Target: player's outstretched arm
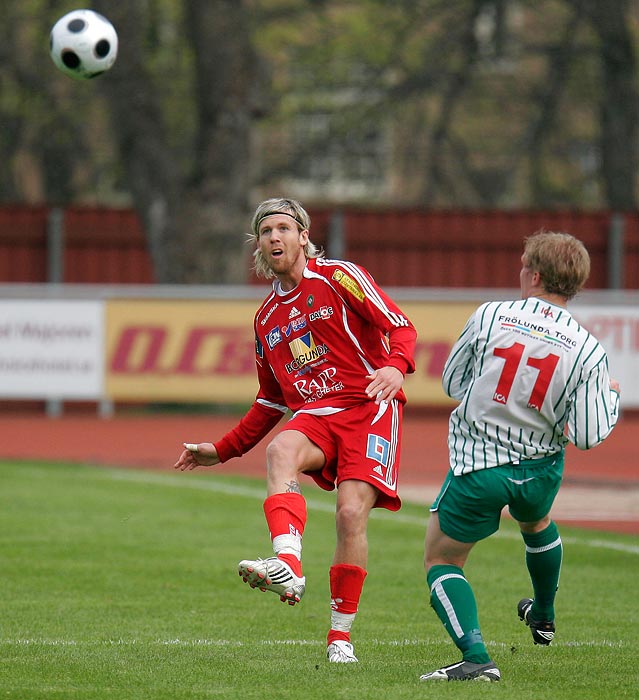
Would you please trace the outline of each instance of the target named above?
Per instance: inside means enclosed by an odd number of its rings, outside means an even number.
[[[192,443],[184,443],[184,449],[173,468],[184,471],[192,470],[199,466],[213,466],[244,454],[254,447],[281,419],[287,410],[286,406],[281,406],[269,402],[264,399],[258,398],[240,422],[214,444],[210,442]]]
[[[199,466],[213,466],[221,462],[214,444],[208,442],[195,444],[191,443],[184,443],[184,450],[173,467],[183,471],[188,470],[192,470]]]

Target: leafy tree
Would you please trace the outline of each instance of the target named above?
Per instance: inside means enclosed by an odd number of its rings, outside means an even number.
[[[281,192],[310,202],[357,202],[404,206],[531,207],[573,206],[636,209],[639,156],[639,86],[636,49],[639,38],[639,8],[629,0],[327,0],[97,0],[92,6],[113,20],[120,38],[120,54],[114,69],[96,81],[76,82],[57,72],[47,56],[47,34],[55,20],[76,5],[54,0],[0,0],[0,155],[5,166],[0,173],[0,202],[134,204],[145,226],[159,282],[244,282],[247,256],[242,234],[255,199]]]
[[[336,3],[308,45],[299,48],[294,58],[305,68],[304,81],[296,83],[296,105],[303,104],[309,115],[320,110],[317,96],[348,87],[348,109],[333,108],[331,125],[322,132],[318,150],[330,154],[330,143],[351,141],[366,123],[390,123],[393,141],[382,166],[394,173],[394,187],[381,192],[379,197],[399,204],[432,206],[537,207],[565,206],[630,208],[636,207],[638,152],[638,77],[636,48],[639,37],[639,7],[624,0],[537,0],[530,2],[511,0],[362,0],[356,3]],[[289,159],[297,163],[308,150],[308,143]]]
[[[169,28],[177,27],[183,33],[170,49],[156,50],[164,27],[158,24],[158,15],[146,0],[131,0],[115,4],[103,1],[96,4],[117,26],[122,46],[120,60],[122,68],[102,83],[110,107],[115,135],[136,208],[145,224],[157,276],[162,282],[196,282],[223,283],[242,279],[243,236],[237,234],[246,226],[247,198],[250,191],[250,139],[259,104],[260,81],[264,78],[252,42],[251,3],[246,0],[186,0],[180,5],[181,16],[170,16]],[[177,103],[172,103],[165,87],[170,78],[178,87]],[[153,72],[149,66],[149,58],[164,64]],[[173,3],[166,3],[165,12],[179,8]]]

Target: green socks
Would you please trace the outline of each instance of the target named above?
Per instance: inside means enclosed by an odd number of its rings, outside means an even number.
[[[465,577],[461,568],[450,565],[435,565],[428,571],[427,580],[430,590],[430,600],[433,608],[457,647],[461,650],[464,660],[476,663],[487,663],[491,660],[484,643],[479,627],[477,607],[473,591]]]
[[[534,595],[534,602],[530,613],[532,618],[537,621],[553,621],[555,617],[554,602],[559,580],[563,551],[561,539],[556,524],[552,522],[545,530],[532,534],[521,533],[526,547],[526,563],[533,587]]]
[[[476,601],[471,587],[465,577],[462,569],[452,565],[434,565],[427,574],[431,605],[452,639],[463,655],[464,660],[480,664],[491,661],[480,631]],[[534,600],[530,616],[537,621],[554,621],[554,602],[559,579],[563,552],[561,539],[556,524],[552,522],[544,531],[533,534],[521,533],[526,546],[526,563],[533,586]]]

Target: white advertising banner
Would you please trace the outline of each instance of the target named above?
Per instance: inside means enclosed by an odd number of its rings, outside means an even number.
[[[127,300],[0,299],[0,399],[51,399],[161,401],[227,401],[250,402],[255,397],[256,384],[250,323],[255,303],[251,301],[153,300],[138,302]],[[441,388],[441,369],[452,344],[476,303],[426,300],[400,302],[420,332],[420,343],[416,351],[417,371],[406,380],[412,405],[436,405],[446,403]],[[622,407],[639,409],[639,304],[582,304],[577,302],[568,306],[576,319],[598,338],[608,353],[611,376],[621,383]],[[206,328],[202,329],[202,318],[208,319]]]
[[[569,308],[574,317],[600,341],[608,355],[610,376],[620,382],[621,392],[621,406],[628,408],[639,408],[639,309],[633,306],[619,305],[574,305]]]
[[[104,306],[102,301],[21,300],[0,300],[0,398],[21,399],[75,399],[98,400],[103,396],[104,378]]]

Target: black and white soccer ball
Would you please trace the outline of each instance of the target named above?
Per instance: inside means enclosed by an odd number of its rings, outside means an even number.
[[[96,12],[86,9],[77,9],[61,17],[52,28],[50,35],[50,54],[55,65],[65,74],[77,79],[88,79],[96,77],[109,70],[116,60],[118,49],[118,38],[115,28],[108,19]]]

